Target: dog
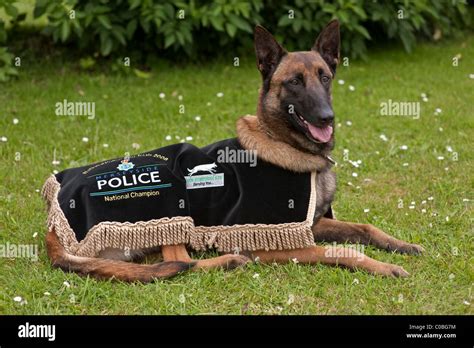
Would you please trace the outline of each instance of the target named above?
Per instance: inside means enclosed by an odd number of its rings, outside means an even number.
[[[254,32],[254,42],[258,69],[262,78],[256,117],[243,117],[237,121],[238,140],[257,151],[258,155],[268,161],[295,172],[310,171],[318,167],[317,184],[317,198],[312,230],[314,242],[359,243],[390,251],[409,254],[421,254],[424,249],[420,246],[397,239],[371,225],[339,221],[331,218],[331,206],[336,188],[335,174],[331,171],[332,161],[330,155],[334,145],[334,114],[332,106],[331,86],[340,58],[340,37],[338,20],[333,20],[322,30],[310,51],[298,52],[287,52],[265,28],[257,26]],[[75,256],[67,253],[54,230],[50,229],[46,237],[48,254],[53,266],[99,278],[112,278],[124,281],[135,281],[148,282],[161,278],[167,278],[189,269],[193,270],[219,268],[232,269],[258,259],[262,263],[286,263],[295,259],[304,264],[320,263],[352,269],[361,269],[376,275],[396,277],[405,277],[410,274],[400,266],[375,260],[359,252],[343,247],[314,245],[309,247],[286,250],[271,250],[243,251],[239,254],[226,254],[207,259],[192,260],[185,244],[161,246],[163,262],[152,264],[142,264],[127,262],[138,260],[148,253],[158,252],[156,248],[137,250],[127,254],[122,250],[109,248],[102,251],[98,258]],[[189,171],[189,175],[204,170],[212,173],[214,165],[197,166]]]

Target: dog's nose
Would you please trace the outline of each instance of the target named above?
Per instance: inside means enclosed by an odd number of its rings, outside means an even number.
[[[324,123],[325,124],[329,124],[333,122],[334,118],[334,114],[333,110],[329,108],[326,108],[322,110],[319,116],[320,121]]]

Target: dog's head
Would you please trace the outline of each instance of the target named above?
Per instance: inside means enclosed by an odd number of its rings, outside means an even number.
[[[261,72],[263,83],[260,93],[259,105],[257,114],[261,123],[269,133],[288,143],[293,146],[315,153],[330,151],[334,144],[334,114],[332,106],[331,86],[339,60],[340,38],[338,20],[333,20],[322,31],[310,51],[296,52],[287,52],[274,38],[267,30],[260,26],[255,27],[254,38],[257,61],[257,68]]]

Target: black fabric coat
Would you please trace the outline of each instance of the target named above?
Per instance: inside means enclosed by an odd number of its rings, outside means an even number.
[[[79,242],[84,239],[91,228],[105,221],[127,222],[131,223],[176,216],[191,216],[195,226],[228,226],[248,224],[281,224],[306,221],[310,207],[311,181],[311,173],[295,173],[281,168],[259,159],[254,163],[249,163],[249,152],[246,153],[246,163],[235,163],[242,160],[243,148],[236,138],[222,141],[200,148],[185,143],[172,145],[123,159],[115,159],[83,167],[64,170],[55,176],[61,187],[58,194],[59,204]]]

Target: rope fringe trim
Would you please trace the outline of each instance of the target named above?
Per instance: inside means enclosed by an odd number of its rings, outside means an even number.
[[[225,226],[196,226],[191,236],[191,244],[194,250],[205,250],[209,248],[215,248],[221,252],[234,252],[263,250],[267,251],[272,250],[286,250],[309,247],[314,245],[314,238],[312,230],[313,220],[315,215],[316,205],[316,172],[311,172],[310,185],[311,189],[306,220],[302,222],[298,222],[278,224],[252,224]]]
[[[311,228],[313,221],[316,205],[316,173],[311,173],[311,193],[306,221],[300,222],[268,225],[264,224],[252,224],[225,226],[195,226],[192,218],[188,216],[180,216],[133,223],[127,222],[102,222],[92,227],[82,241],[78,242],[75,234],[61,208],[58,199],[60,184],[54,175],[49,176],[42,189],[42,195],[48,205],[48,215],[47,224],[49,230],[54,229],[61,243],[69,254],[88,257],[96,257],[99,252],[107,248],[117,248],[125,250],[133,250],[168,245],[186,244],[197,250],[204,250],[214,248],[221,252],[232,252],[266,250],[282,250],[308,247],[314,245],[314,239]]]
[[[134,223],[126,222],[102,222],[92,227],[88,232],[85,238],[80,242],[77,241],[76,236],[59,205],[58,196],[60,185],[55,176],[51,175],[43,186],[42,193],[44,198],[48,203],[49,210],[48,215],[47,225],[50,230],[54,229],[61,243],[67,252],[74,255],[79,256],[95,257],[102,250],[109,248],[119,248],[125,250],[133,250],[165,245],[188,244],[190,233],[195,226],[191,217],[178,217],[156,219],[144,222],[142,221]]]

